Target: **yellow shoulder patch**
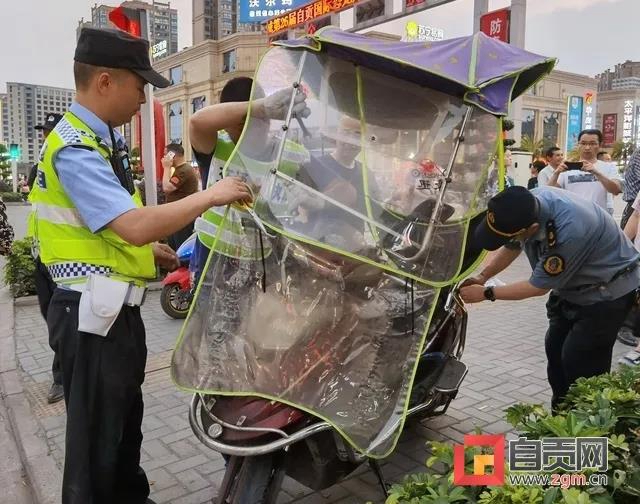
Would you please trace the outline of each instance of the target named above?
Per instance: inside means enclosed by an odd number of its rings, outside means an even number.
[[[564,260],[561,256],[557,255],[553,255],[546,258],[543,264],[543,267],[546,273],[551,276],[555,276],[561,274],[564,270],[565,265]]]

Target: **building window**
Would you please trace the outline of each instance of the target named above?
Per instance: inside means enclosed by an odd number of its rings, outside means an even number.
[[[182,82],[182,68],[181,66],[177,66],[170,69],[169,72],[170,81],[171,85],[173,85],[178,84]]]
[[[385,0],[369,0],[369,1],[358,3],[356,7],[356,24],[364,23],[368,21],[384,16],[385,12]]]
[[[201,109],[205,106],[206,97],[205,96],[201,96],[192,99],[192,109],[193,113],[194,113]]]
[[[555,112],[545,111],[543,118],[543,133],[544,147],[545,149],[559,145],[558,144],[558,138],[560,119],[560,112]]]
[[[170,143],[182,143],[182,106],[180,102],[174,102],[169,104],[169,133]]]
[[[535,129],[536,111],[529,109],[523,109],[522,124],[521,132],[522,136],[528,136],[532,141],[535,137]]]
[[[223,73],[232,72],[236,72],[236,51],[232,50],[224,53],[223,56]]]

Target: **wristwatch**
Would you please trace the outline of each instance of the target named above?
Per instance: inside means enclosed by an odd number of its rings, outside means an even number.
[[[495,302],[496,300],[495,292],[493,287],[486,287],[484,291],[484,297],[492,302]]]

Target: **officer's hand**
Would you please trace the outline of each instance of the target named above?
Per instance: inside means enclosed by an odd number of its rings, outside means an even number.
[[[485,289],[483,285],[471,285],[464,287],[460,288],[460,296],[465,303],[476,303],[481,302],[486,300],[484,293]]]
[[[461,287],[464,287],[473,285],[477,285],[484,286],[487,280],[482,273],[478,275],[473,277],[470,277],[466,279],[462,282]]]
[[[154,257],[156,264],[169,271],[172,271],[178,268],[180,265],[178,257],[175,251],[165,244],[157,243],[153,243],[152,245]]]
[[[265,118],[272,119],[282,120],[286,119],[290,104],[293,90],[290,88],[285,88],[265,98],[258,101],[258,115],[264,115]],[[293,112],[293,117],[307,118],[310,114],[310,110],[306,104],[306,96],[303,92],[297,91],[294,99]]]
[[[252,202],[252,194],[247,184],[240,177],[226,177],[217,182],[207,190],[211,198],[211,206],[222,206],[236,202],[240,202],[248,204]]]

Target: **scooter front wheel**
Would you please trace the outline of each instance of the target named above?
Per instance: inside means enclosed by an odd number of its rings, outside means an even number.
[[[243,460],[237,475],[228,475],[231,488],[229,495],[218,500],[218,504],[276,504],[285,473],[283,465],[283,453],[271,453],[271,454],[254,457],[248,457]],[[228,464],[227,471],[233,471],[233,464]]]
[[[178,283],[172,283],[163,286],[160,299],[162,308],[165,313],[171,317],[177,319],[184,319],[188,314],[191,302],[191,295],[189,291],[182,290]]]

